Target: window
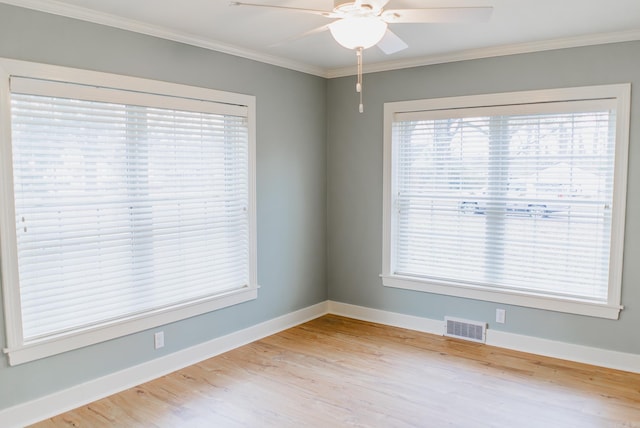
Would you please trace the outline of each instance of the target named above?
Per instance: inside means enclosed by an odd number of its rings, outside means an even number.
[[[256,298],[253,97],[164,83],[10,62],[1,64],[21,68],[4,76],[9,108],[2,120],[10,128],[3,141],[3,269],[3,284],[8,331],[10,364],[16,364],[177,320]]]
[[[614,319],[619,316],[624,225],[629,116],[629,84],[553,90],[389,103],[385,105],[385,139],[383,284],[389,286]]]

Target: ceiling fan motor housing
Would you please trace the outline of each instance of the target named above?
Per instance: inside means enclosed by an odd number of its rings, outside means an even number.
[[[334,0],[334,12],[340,12],[351,15],[368,14],[372,12],[377,12],[381,10],[381,7],[375,4],[375,1],[361,1],[339,0]]]

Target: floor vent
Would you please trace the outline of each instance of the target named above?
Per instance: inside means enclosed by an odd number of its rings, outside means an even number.
[[[485,343],[486,339],[486,330],[487,324],[479,322],[449,317],[445,317],[445,336],[453,337],[472,341],[481,343]]]

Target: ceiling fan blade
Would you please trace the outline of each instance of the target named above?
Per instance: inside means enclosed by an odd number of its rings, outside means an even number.
[[[285,39],[268,46],[271,47],[277,47],[284,44],[298,40],[305,37],[320,33],[329,29],[329,24],[327,24],[322,26],[294,36]]]
[[[248,3],[236,1],[232,1],[228,4],[231,6],[245,6],[265,8],[282,10],[286,10],[316,15],[325,17],[330,18],[342,18],[343,16],[335,13],[332,11],[327,11],[311,9],[290,7],[284,6],[272,5],[264,4]]]
[[[480,22],[487,21],[492,13],[493,7],[445,7],[443,8],[405,9],[385,10],[381,16],[383,20],[390,24],[397,23],[457,23]]]
[[[408,46],[401,38],[391,31],[387,29],[386,33],[381,40],[377,45],[378,48],[388,55],[398,52],[407,48]]]

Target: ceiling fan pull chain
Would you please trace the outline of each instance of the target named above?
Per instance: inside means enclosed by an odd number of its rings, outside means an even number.
[[[356,49],[357,61],[357,77],[356,92],[358,92],[360,96],[359,111],[361,113],[363,113],[363,105],[362,82],[363,79],[362,74],[363,50],[362,46]]]
[[[356,47],[357,63],[357,75],[356,92],[360,93],[362,90],[362,54],[363,50],[362,47],[358,47],[357,49]]]

